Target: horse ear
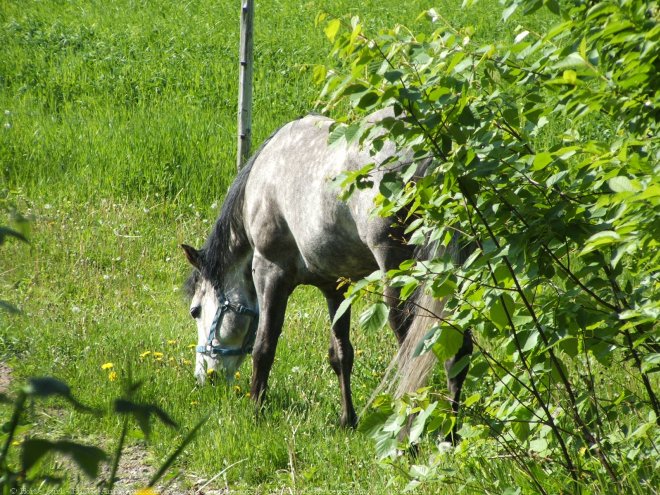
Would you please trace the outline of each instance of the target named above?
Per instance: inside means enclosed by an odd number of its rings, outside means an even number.
[[[201,265],[201,256],[199,251],[194,248],[190,246],[185,244],[181,244],[181,248],[182,248],[185,254],[187,259],[192,266],[199,270]]]

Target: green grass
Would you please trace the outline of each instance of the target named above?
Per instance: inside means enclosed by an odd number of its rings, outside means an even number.
[[[191,363],[196,332],[180,289],[188,269],[178,243],[202,244],[235,171],[235,131],[238,31],[238,5],[231,2],[102,1],[60,1],[22,2],[8,0],[0,3],[0,190],[8,189],[22,212],[32,216],[29,247],[14,242],[3,246],[0,261],[0,299],[10,300],[23,310],[19,316],[0,315],[0,360],[12,365],[15,385],[31,375],[52,375],[69,382],[80,401],[107,409],[129,375],[144,381],[139,398],[162,406],[187,431],[209,411],[212,419],[178,464],[183,471],[208,478],[236,462],[216,484],[255,493],[280,492],[284,487],[298,493],[385,493],[399,490],[388,486],[389,472],[375,468],[373,444],[363,435],[338,429],[339,389],[326,359],[329,334],[324,302],[313,289],[298,289],[291,301],[272,376],[268,408],[258,422],[246,396],[251,365],[245,363],[234,387],[195,387]],[[255,50],[254,146],[280,125],[313,109],[319,89],[311,83],[313,65],[326,62],[330,46],[313,20],[319,11],[360,16],[372,30],[398,23],[416,26],[417,30],[433,29],[427,20],[414,21],[422,10],[433,6],[455,25],[473,24],[482,39],[495,39],[510,33],[516,24],[501,25],[497,1],[483,1],[463,12],[458,1],[331,1],[299,3],[288,0],[257,4]],[[368,335],[356,332],[353,343],[359,352],[353,379],[357,409],[365,404],[394,351],[394,338],[390,334]],[[111,450],[121,426],[114,416],[96,419],[63,411],[38,417],[36,433],[90,438]],[[158,426],[149,445],[156,461],[163,460],[179,439],[179,434]],[[504,461],[494,461],[488,466],[467,465],[465,469],[484,469],[515,487],[517,478]],[[111,382],[101,364],[112,362],[119,379]]]

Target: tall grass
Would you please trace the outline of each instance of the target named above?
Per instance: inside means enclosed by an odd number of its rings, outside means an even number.
[[[192,375],[194,332],[180,288],[188,270],[177,246],[181,241],[201,245],[235,172],[235,128],[239,2],[211,1],[27,1],[5,0],[0,7],[0,190],[9,188],[22,211],[33,216],[30,248],[8,244],[0,254],[0,298],[15,302],[24,312],[17,316],[0,316],[0,360],[11,365],[16,380],[31,375],[54,375],[67,381],[81,401],[107,407],[129,374],[144,381],[142,399],[160,404],[188,430],[209,410],[213,416],[180,463],[184,484],[228,470],[213,484],[262,494],[285,487],[295,492],[389,493],[387,473],[374,469],[372,445],[361,434],[338,430],[339,392],[335,377],[326,361],[329,330],[324,304],[312,289],[300,289],[291,301],[274,368],[267,411],[258,422],[246,395],[250,364],[245,364],[234,386],[196,387]],[[461,10],[457,1],[343,1],[299,2],[280,0],[256,6],[254,130],[255,146],[280,125],[313,109],[319,89],[312,84],[312,67],[326,60],[329,47],[313,20],[320,10],[361,16],[373,30],[398,23],[412,25],[420,12],[433,6],[451,23],[475,25],[480,35],[493,40],[513,28],[500,25],[496,0],[482,1],[473,9]],[[354,335],[358,355],[353,386],[358,409],[366,402],[394,351],[394,339],[389,335]],[[115,436],[121,425],[114,419],[94,420],[55,410],[51,415],[35,418],[45,434],[95,437],[102,443]],[[171,431],[156,428],[152,454],[159,459],[177,442]],[[101,365],[112,361],[118,379],[112,381]],[[505,474],[507,464],[496,461],[491,469]],[[423,18],[418,30],[432,27]],[[137,430],[130,433],[135,441],[142,441]]]

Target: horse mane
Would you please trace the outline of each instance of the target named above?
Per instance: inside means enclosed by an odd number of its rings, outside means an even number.
[[[233,247],[244,245],[249,242],[245,231],[243,213],[245,188],[252,169],[256,160],[265,147],[271,140],[284,126],[281,126],[267,138],[239,171],[228,191],[223,203],[220,214],[209,236],[200,251],[202,258],[201,275],[215,284],[222,283],[223,275],[231,264],[235,261]],[[194,272],[186,284],[186,289],[191,284],[193,293],[198,280],[194,280]]]
[[[255,160],[259,154],[260,148],[239,171],[228,191],[222,206],[220,214],[209,236],[200,251],[203,260],[201,268],[202,274],[206,279],[216,282],[220,281],[223,274],[232,260],[232,248],[234,244],[243,245],[247,240],[244,226],[243,211],[245,187]]]

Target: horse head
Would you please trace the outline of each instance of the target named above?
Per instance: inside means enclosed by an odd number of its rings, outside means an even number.
[[[199,250],[187,245],[182,245],[185,255],[194,269],[187,284],[191,298],[190,314],[197,324],[198,336],[196,352],[195,376],[199,384],[203,384],[208,374],[223,371],[227,381],[231,381],[247,354],[251,354],[258,323],[258,313],[255,295],[238,279],[221,281],[210,279],[205,268],[205,250]]]

